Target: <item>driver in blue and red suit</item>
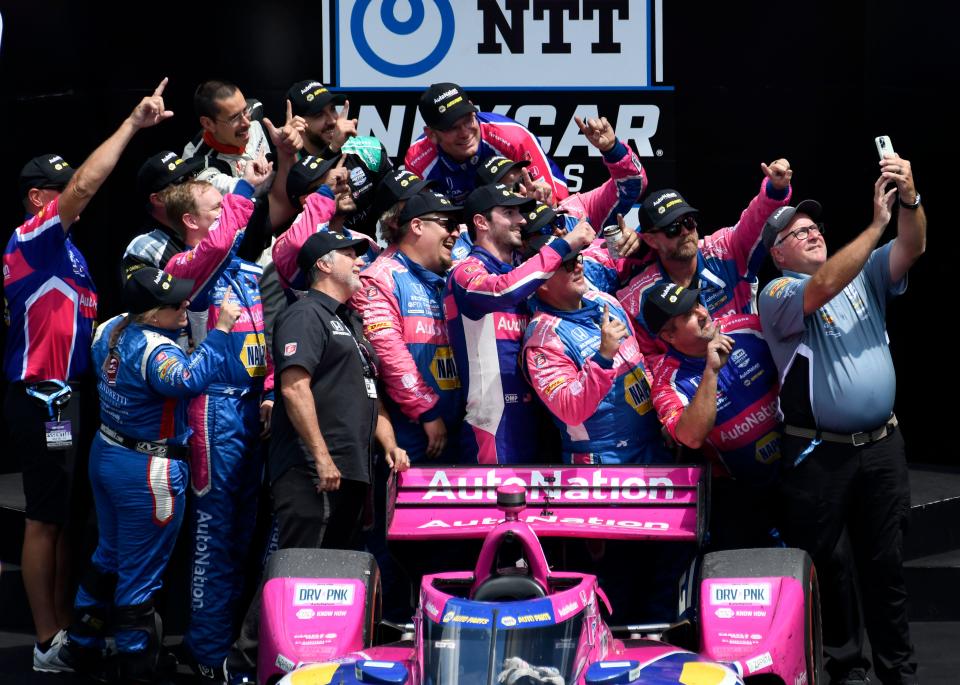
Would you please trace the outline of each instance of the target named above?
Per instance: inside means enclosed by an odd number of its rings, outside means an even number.
[[[770,488],[779,476],[780,456],[779,384],[776,366],[761,331],[757,315],[735,313],[713,318],[699,300],[699,292],[666,282],[647,294],[643,314],[648,326],[667,347],[667,352],[654,368],[653,403],[667,431],[679,443],[693,450],[702,449],[712,467],[710,548],[729,549],[769,546],[774,542]]]
[[[501,115],[479,111],[459,85],[445,82],[433,84],[421,95],[418,108],[425,125],[423,137],[413,143],[406,151],[405,168],[422,178],[437,182],[436,189],[460,204],[475,187],[477,169],[488,157],[501,156],[516,161],[529,161],[528,173],[542,189],[560,201],[569,195],[566,181],[555,164],[546,154],[536,136],[519,123]]]

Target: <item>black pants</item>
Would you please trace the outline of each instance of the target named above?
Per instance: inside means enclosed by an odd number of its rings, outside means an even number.
[[[833,679],[839,679],[854,667],[869,668],[869,663],[862,655],[864,622],[873,648],[874,670],[883,683],[917,683],[917,668],[908,629],[905,580],[902,567],[905,528],[909,517],[910,495],[903,440],[899,430],[891,435],[873,444],[858,447],[823,441],[796,467],[785,469],[779,487],[780,527],[785,543],[805,549],[814,560],[820,582],[827,669]],[[787,466],[811,443],[806,439],[784,436],[780,446]]]
[[[301,548],[354,549],[359,529],[361,515],[366,500],[368,484],[342,479],[338,491],[318,493],[315,486],[316,474],[311,466],[304,464],[292,467],[275,481],[270,489],[279,530],[278,549]],[[239,636],[230,648],[227,658],[227,668],[230,673],[256,672],[261,602],[263,586],[262,582],[245,615]]]

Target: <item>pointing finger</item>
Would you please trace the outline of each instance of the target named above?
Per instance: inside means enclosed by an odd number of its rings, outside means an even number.
[[[344,100],[344,104],[339,113],[338,116],[339,119],[347,119],[348,115],[350,104],[349,100]]]
[[[168,82],[168,77],[164,77],[156,88],[153,93],[154,96],[161,96]]]
[[[286,100],[286,123],[290,123],[293,118],[292,105],[291,101],[288,97]]]

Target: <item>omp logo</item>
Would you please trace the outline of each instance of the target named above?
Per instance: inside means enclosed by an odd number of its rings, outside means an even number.
[[[433,33],[424,25],[426,14],[423,0],[409,0],[405,3],[409,8],[409,16],[398,18],[398,0],[380,0],[379,22],[375,19],[367,23],[368,11],[374,0],[357,0],[351,14],[350,29],[355,49],[359,55],[370,67],[387,76],[398,78],[415,77],[429,71],[438,65],[447,54],[452,44],[455,31],[455,16],[449,0],[427,0],[439,15],[439,35],[432,50],[422,58],[408,63],[397,63],[384,57],[372,47],[367,37],[366,28],[379,24],[394,37],[407,37],[423,28],[422,34]],[[402,41],[405,46],[432,44],[424,37],[415,41]],[[389,49],[389,36],[380,35],[385,44],[382,48]]]

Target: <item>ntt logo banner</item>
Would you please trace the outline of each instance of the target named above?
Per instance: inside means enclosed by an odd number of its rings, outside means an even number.
[[[354,0],[334,0],[337,38],[335,81],[343,88],[374,90],[421,89],[435,82],[454,80],[469,90],[532,89],[569,90],[642,89],[659,86],[663,72],[660,46],[662,33],[657,9],[662,3],[633,0]]]

